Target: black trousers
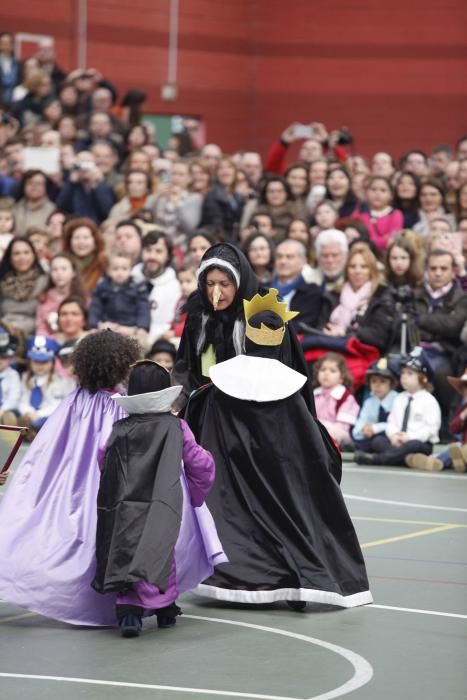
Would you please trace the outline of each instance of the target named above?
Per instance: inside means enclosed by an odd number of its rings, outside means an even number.
[[[375,445],[378,449],[374,449],[375,454],[373,458],[373,463],[378,465],[401,466],[405,466],[405,457],[410,454],[417,453],[422,453],[429,456],[433,450],[433,446],[431,442],[425,442],[418,440],[410,440],[399,447],[393,447],[385,434]],[[381,436],[375,436],[379,438]]]

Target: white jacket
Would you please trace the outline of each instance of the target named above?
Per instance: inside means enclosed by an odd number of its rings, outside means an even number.
[[[181,289],[175,272],[173,268],[167,267],[163,273],[157,277],[153,278],[146,278],[143,272],[143,263],[139,263],[134,267],[132,272],[134,281],[138,283],[146,282],[152,285],[152,289],[149,293],[149,298],[151,309],[151,322],[149,334],[149,341],[151,344],[158,340],[162,334],[168,330],[174,320],[176,307],[181,295]]]
[[[21,396],[18,409],[21,415],[37,411],[39,418],[47,418],[51,415],[61,402],[63,398],[75,388],[73,380],[67,380],[54,373],[51,383],[47,385],[48,376],[32,378],[32,387],[35,381],[41,386],[43,394],[43,399],[40,407],[36,409],[30,405],[31,390],[26,383],[26,375],[22,380]]]
[[[419,440],[423,442],[439,443],[439,430],[441,426],[441,412],[440,407],[436,399],[427,390],[419,390],[413,394],[403,391],[395,398],[387,420],[386,433],[389,439],[396,433],[402,431],[403,418],[409,397],[412,396],[412,401],[407,429],[407,432],[411,440]]]

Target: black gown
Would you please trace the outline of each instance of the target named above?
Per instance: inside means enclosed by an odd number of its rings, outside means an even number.
[[[223,600],[247,603],[264,603],[279,600],[299,600],[349,607],[372,602],[362,553],[338,483],[341,472],[340,454],[324,428],[311,415],[299,391],[279,400],[258,402],[233,397],[211,384],[192,397],[188,406],[188,417],[197,427],[197,440],[213,454],[216,464],[216,480],[207,502],[213,516],[229,563],[216,567],[215,574],[197,588],[198,593]],[[274,370],[272,366],[270,382],[274,382]]]

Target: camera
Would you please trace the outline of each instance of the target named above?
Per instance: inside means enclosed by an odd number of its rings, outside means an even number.
[[[11,122],[11,115],[6,112],[3,112],[1,116],[1,124],[5,126],[10,124]]]
[[[353,140],[353,137],[347,127],[343,126],[344,127],[341,127],[338,133],[337,144],[338,145],[348,145],[352,144]]]
[[[412,288],[408,285],[401,285],[401,286],[393,288],[391,290],[392,295],[395,301],[401,304],[407,304],[413,301],[413,292]]]

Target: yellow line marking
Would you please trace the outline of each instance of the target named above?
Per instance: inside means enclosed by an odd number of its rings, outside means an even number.
[[[409,520],[403,519],[396,519],[373,517],[357,516],[352,518],[352,520],[357,521],[368,521],[390,523],[409,524],[432,525],[437,525],[441,526],[448,525],[454,525],[461,528],[467,528],[467,525],[461,524],[446,523],[430,521]]]
[[[37,613],[32,612],[29,612],[25,613],[19,614],[4,618],[0,618],[0,624],[3,624],[11,621],[20,619],[33,616],[37,616]]]
[[[437,533],[462,527],[458,525],[445,525],[439,527],[418,531],[411,533],[396,536],[392,537],[369,542],[361,545],[361,549],[405,540]]]

